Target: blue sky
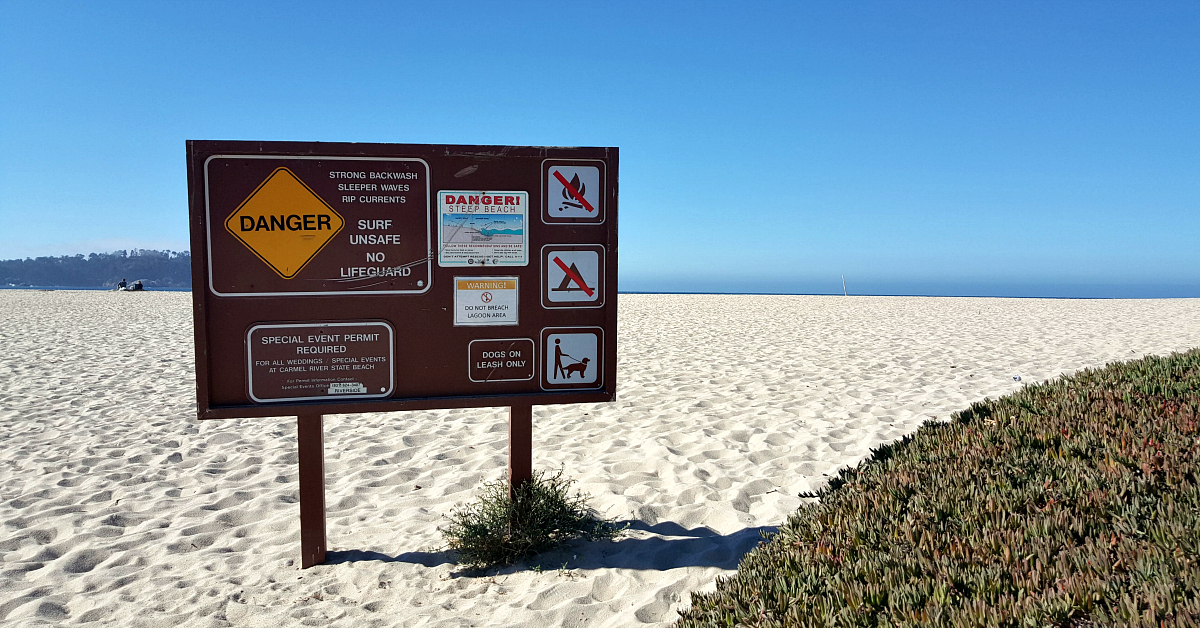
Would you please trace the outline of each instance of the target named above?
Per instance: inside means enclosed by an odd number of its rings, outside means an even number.
[[[4,3],[0,28],[0,258],[139,248],[187,249],[185,139],[301,140],[618,146],[621,150],[620,288],[633,291],[840,292],[843,273],[851,293],[980,294],[1028,296],[1200,296],[1200,3],[1011,2],[643,3]]]

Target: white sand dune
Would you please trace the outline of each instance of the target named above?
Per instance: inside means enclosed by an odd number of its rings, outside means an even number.
[[[489,577],[461,577],[449,561],[438,529],[453,506],[470,500],[478,483],[501,477],[506,465],[506,410],[490,409],[339,416],[326,418],[330,564],[303,571],[297,569],[299,537],[294,419],[195,420],[190,294],[0,291],[0,620],[4,625],[243,626],[620,626],[670,623],[693,590],[707,588],[802,502],[796,494],[821,487],[830,474],[867,456],[871,448],[912,432],[929,417],[945,418],[968,403],[1076,369],[1200,346],[1200,300],[1074,300],[748,296],[621,296],[619,398],[611,404],[535,408],[535,468],[568,470],[605,516],[631,522],[632,532],[619,541],[584,544],[533,561]]]

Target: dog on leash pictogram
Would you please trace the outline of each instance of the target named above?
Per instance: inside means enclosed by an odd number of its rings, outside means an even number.
[[[597,328],[575,327],[571,328],[543,328],[542,340],[544,348],[544,365],[542,373],[542,389],[588,389],[600,387],[602,364],[602,350],[601,331]]]
[[[573,373],[577,373],[581,381],[585,379],[588,364],[591,360],[588,356],[577,360],[572,356],[562,351],[561,344],[562,338],[555,338],[555,360],[553,378],[559,378],[560,374],[563,379],[570,380]],[[564,365],[563,358],[574,361]]]

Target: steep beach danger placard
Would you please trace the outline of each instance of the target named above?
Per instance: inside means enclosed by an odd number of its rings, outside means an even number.
[[[440,266],[524,266],[528,264],[527,216],[528,193],[523,191],[484,191],[444,190],[438,192],[439,224],[440,239],[438,261]]]

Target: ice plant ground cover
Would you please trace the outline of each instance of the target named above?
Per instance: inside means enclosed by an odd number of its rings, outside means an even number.
[[[944,423],[929,422],[911,436],[878,449],[858,467],[845,469],[765,543],[744,557],[735,576],[720,580],[714,593],[696,594],[677,626],[1028,626],[1121,625],[1196,626],[1200,619],[1200,349],[1112,365],[1024,388],[1003,398],[976,403]]]

